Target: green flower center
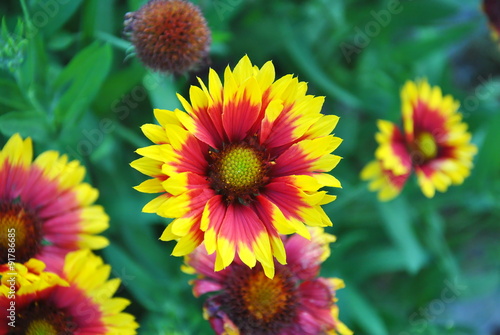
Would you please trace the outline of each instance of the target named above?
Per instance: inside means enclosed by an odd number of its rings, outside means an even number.
[[[220,173],[222,181],[229,187],[239,189],[251,187],[260,180],[261,162],[255,151],[250,148],[242,147],[235,147],[229,149],[222,157],[220,164]]]
[[[0,202],[0,261],[6,264],[9,260],[22,263],[34,256],[40,251],[42,235],[41,223],[34,214],[29,211],[20,203]],[[15,260],[8,255],[15,255]]]
[[[41,319],[37,320],[33,320],[28,326],[28,328],[26,331],[26,335],[56,335],[58,334],[56,329],[50,323],[45,320]]]
[[[243,204],[248,204],[260,192],[260,188],[264,185],[267,179],[266,172],[267,174],[269,164],[265,157],[264,151],[247,143],[227,145],[222,151],[210,151],[210,161],[208,174],[212,187],[218,194],[222,194],[228,204],[237,201]]]
[[[434,136],[427,132],[423,132],[416,137],[415,142],[416,149],[421,153],[425,161],[432,159],[436,157],[438,152],[438,147],[436,142]]]

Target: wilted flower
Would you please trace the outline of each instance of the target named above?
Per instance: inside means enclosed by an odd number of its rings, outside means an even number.
[[[125,33],[129,35],[139,59],[147,66],[155,70],[180,74],[190,70],[207,59],[211,38],[211,33],[199,8],[190,2],[183,0],[151,0],[135,12],[127,13],[125,17]]]

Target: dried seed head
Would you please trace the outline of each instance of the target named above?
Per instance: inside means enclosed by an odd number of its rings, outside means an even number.
[[[207,59],[211,38],[211,33],[199,8],[190,2],[182,0],[151,0],[137,11],[125,15],[124,32],[129,36],[138,57],[145,65],[155,70],[177,74],[181,74],[192,69]]]

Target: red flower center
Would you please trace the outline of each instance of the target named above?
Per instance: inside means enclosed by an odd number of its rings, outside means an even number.
[[[230,144],[220,151],[211,150],[209,153],[209,169],[208,173],[209,179],[214,190],[225,197],[226,202],[230,203],[237,201],[243,204],[247,204],[252,201],[254,197],[260,193],[260,188],[265,185],[268,179],[266,175],[269,169],[270,164],[266,156],[265,150],[261,149],[256,146],[244,142],[239,144]]]
[[[42,235],[41,223],[35,215],[24,207],[21,203],[7,203],[0,203],[0,261],[3,263],[10,261],[22,263],[27,261],[38,253],[41,247]]]
[[[35,301],[18,311],[16,318],[16,327],[11,329],[10,334],[15,335],[19,334],[28,335],[37,335],[41,334],[48,335],[70,335],[74,334],[78,327],[77,324],[72,321],[72,317],[67,315],[65,312],[54,306],[49,302],[41,300],[42,301]]]
[[[243,334],[279,334],[285,328],[293,324],[296,313],[296,304],[297,300],[295,283],[292,279],[288,271],[283,267],[277,267],[277,271],[274,279],[269,279],[264,273],[260,265],[252,269],[245,266],[234,266],[232,275],[228,276],[226,284],[228,290],[222,305],[227,307],[226,312]]]

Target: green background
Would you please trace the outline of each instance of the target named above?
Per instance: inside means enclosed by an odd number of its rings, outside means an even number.
[[[332,173],[342,182],[344,188],[330,190],[339,199],[324,207],[335,225],[327,230],[339,237],[322,269],[322,276],[341,276],[348,287],[338,292],[341,318],[356,334],[380,335],[437,334],[500,334],[500,112],[500,50],[492,38],[478,0],[420,0],[416,1],[351,0],[272,1],[258,0],[197,0],[212,30],[211,65],[220,74],[228,63],[232,66],[246,53],[256,66],[272,59],[279,77],[291,72],[309,84],[309,94],[326,96],[323,113],[342,117],[335,131],[345,141],[336,152],[344,158]],[[87,168],[87,180],[100,191],[99,201],[111,217],[111,228],[105,232],[112,244],[99,252],[113,267],[113,275],[124,280],[118,295],[127,297],[133,302],[127,311],[136,315],[141,325],[139,334],[212,334],[211,328],[201,315],[202,299],[195,299],[187,282],[192,277],[180,272],[181,259],[169,256],[174,244],[157,240],[167,222],[156,215],[140,213],[142,206],[154,197],[131,189],[145,178],[128,164],[139,157],[133,150],[149,144],[139,128],[142,124],[154,122],[152,108],[173,109],[181,106],[174,93],[187,94],[190,84],[196,84],[196,75],[206,81],[208,68],[176,78],[150,72],[135,58],[122,34],[124,13],[137,10],[144,1],[27,0],[25,15],[18,1],[1,1],[0,14],[6,18],[0,37],[0,145],[16,132],[34,139],[36,154],[52,148],[81,161]],[[479,149],[471,176],[460,186],[453,186],[445,193],[426,200],[412,177],[399,198],[382,204],[359,178],[360,169],[373,158],[377,118],[400,122],[400,89],[406,80],[425,78],[461,102],[461,111]],[[30,20],[35,29],[24,35],[16,27],[18,20]]]

